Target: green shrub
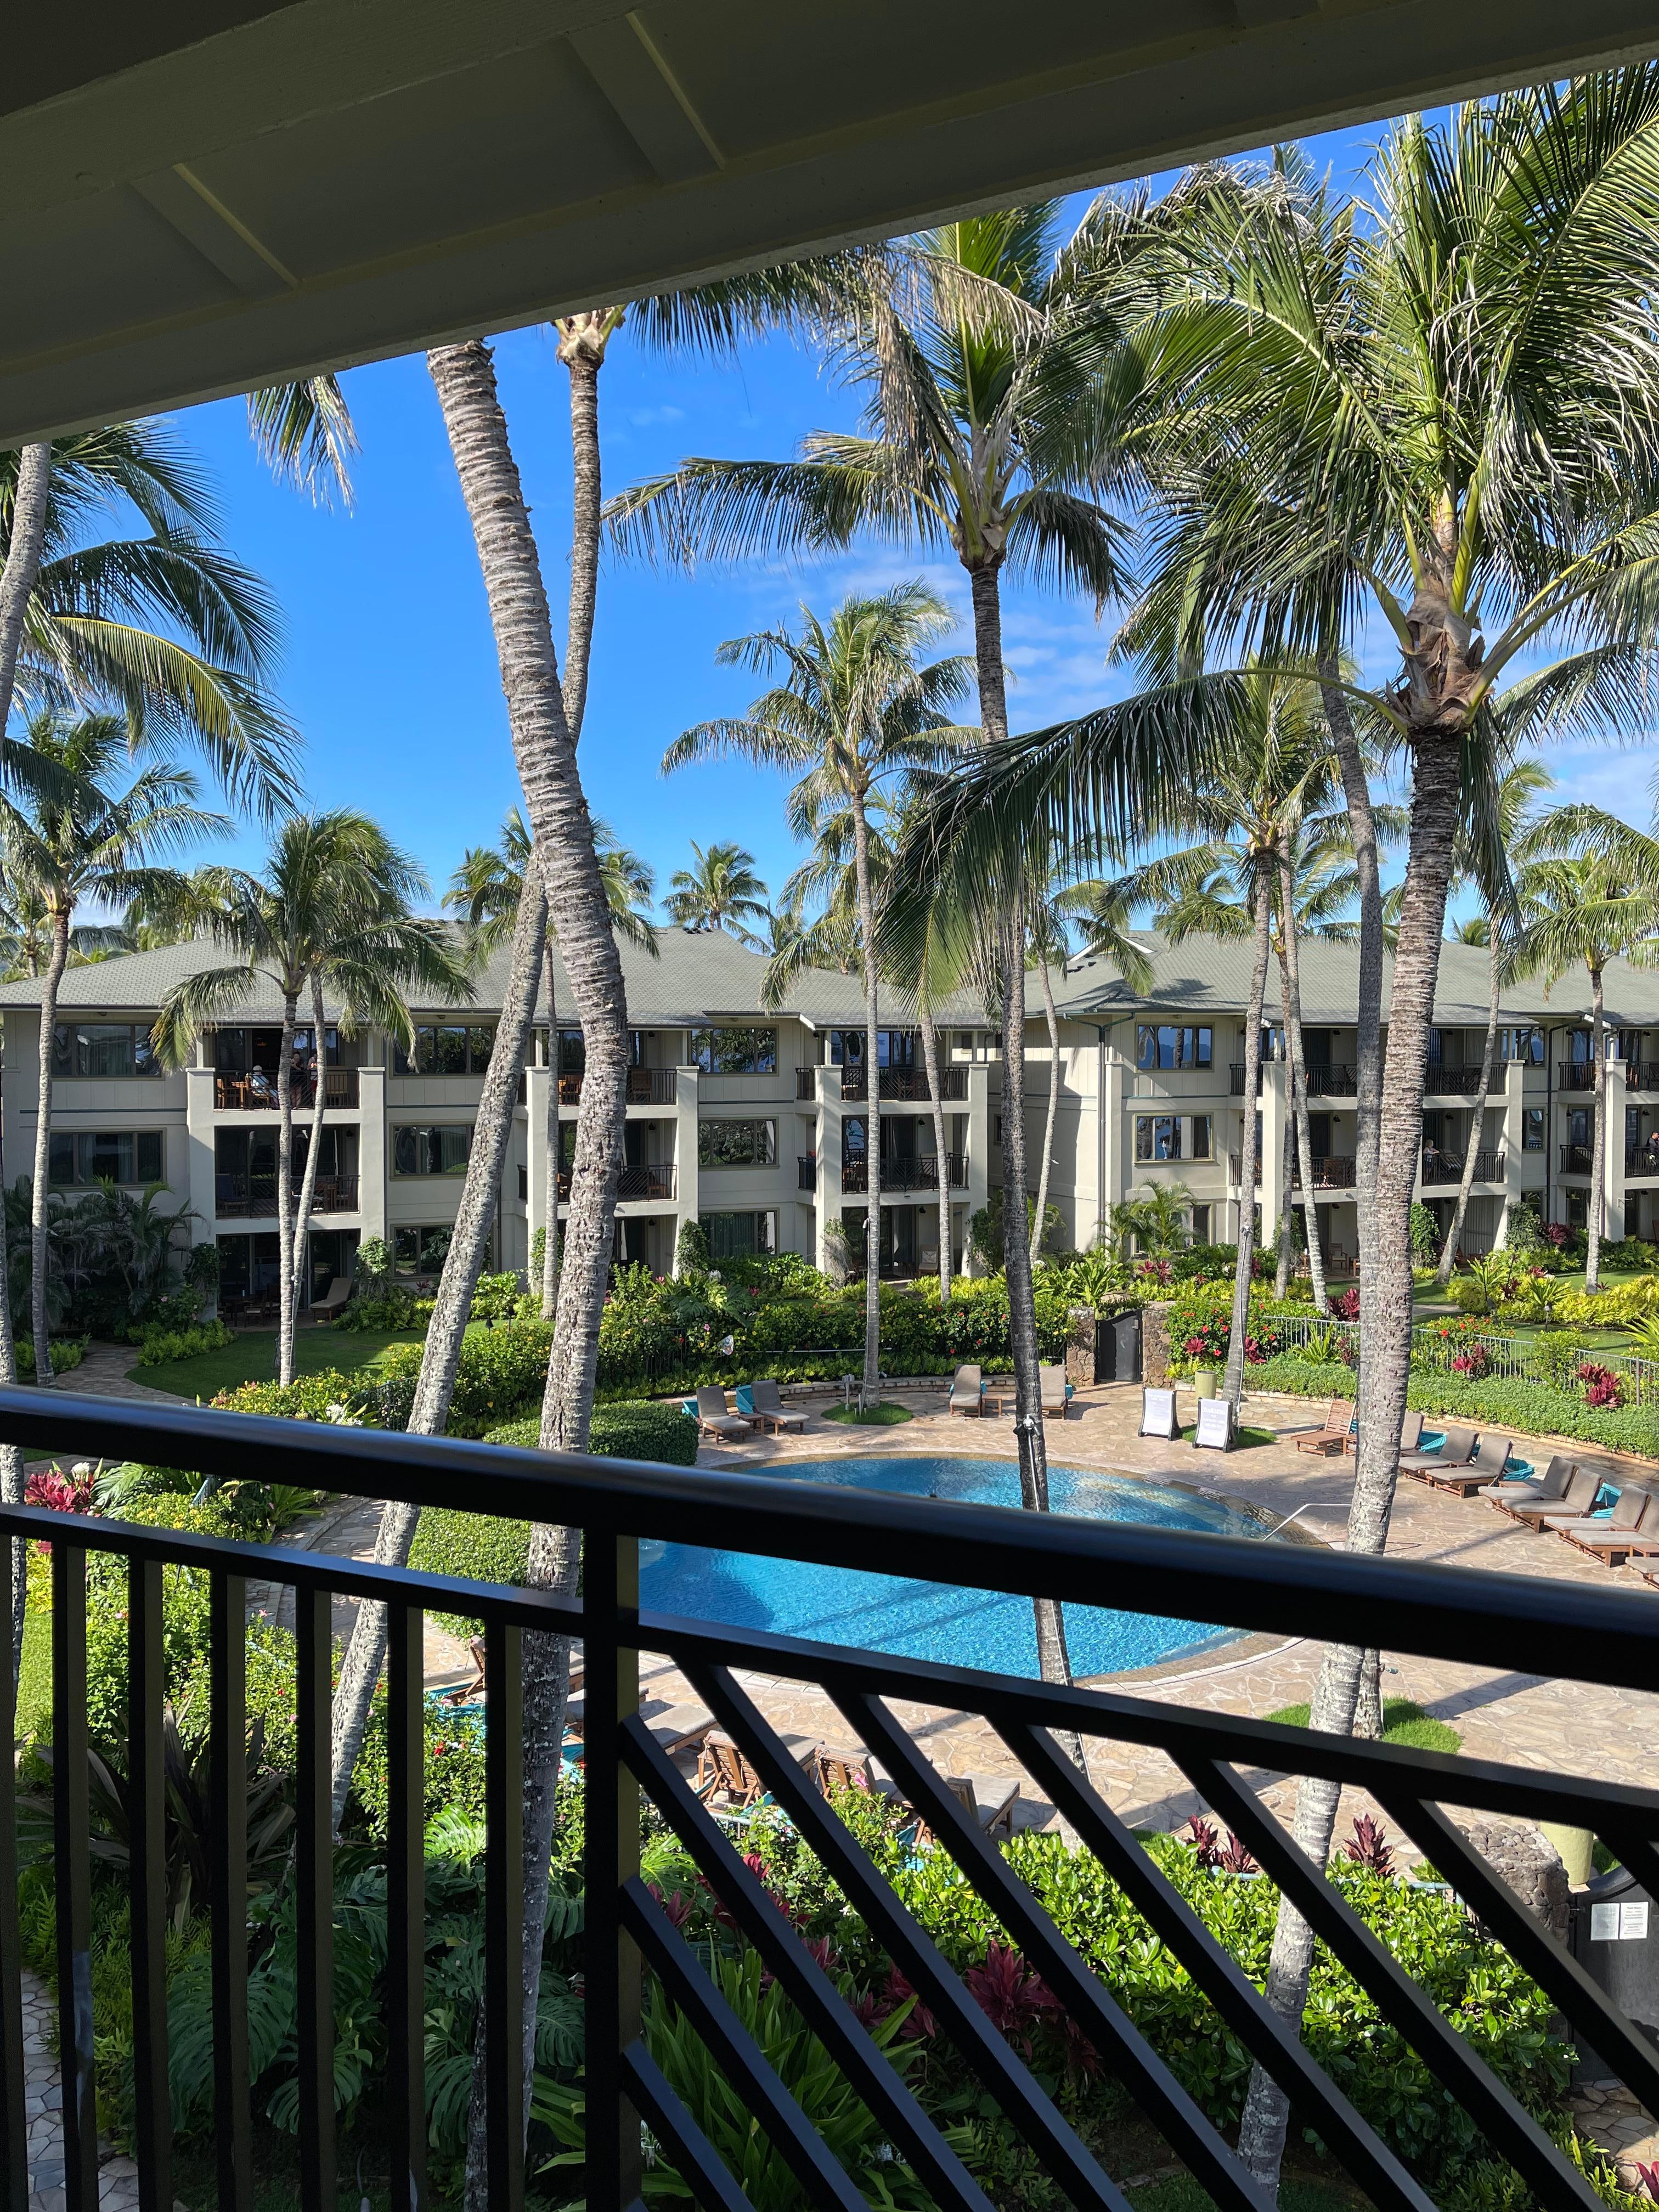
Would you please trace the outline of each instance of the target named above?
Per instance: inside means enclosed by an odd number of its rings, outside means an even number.
[[[1249,1390],[1300,1395],[1322,1399],[1351,1399],[1354,1396],[1355,1371],[1341,1362],[1318,1363],[1287,1352],[1249,1368],[1247,1379]]]
[[[478,1439],[490,1428],[520,1413],[544,1396],[552,1331],[550,1324],[535,1317],[494,1326],[470,1323],[462,1340],[447,1428],[450,1435]],[[424,1348],[417,1344],[391,1346],[381,1360],[379,1371],[385,1382],[412,1385],[420,1370]]]
[[[1491,1378],[1471,1382],[1454,1376],[1412,1373],[1407,1401],[1411,1407],[1474,1425],[1522,1436],[1577,1437],[1613,1449],[1659,1461],[1659,1408],[1634,1406],[1596,1408],[1588,1406],[1583,1395],[1540,1382]]]
[[[152,1326],[143,1330],[138,1338],[140,1350],[138,1365],[153,1366],[184,1360],[228,1346],[234,1341],[234,1332],[226,1322],[216,1321],[177,1330]]]
[[[479,1716],[455,1711],[428,1699],[423,1705],[423,1800],[427,1822],[452,1809],[467,1819],[482,1821],[484,1817],[485,1747],[483,1725]],[[384,1684],[376,1688],[368,1724],[353,1783],[351,1824],[383,1840],[388,1829],[389,1771],[386,1724],[387,1695]]]
[[[52,1339],[49,1347],[52,1369],[54,1376],[72,1370],[82,1364],[88,1347],[88,1339]],[[33,1378],[36,1371],[35,1352],[33,1340],[18,1340],[14,1342],[14,1353],[18,1376],[22,1382]]]
[[[1581,1355],[1576,1334],[1571,1331],[1540,1332],[1533,1346],[1533,1364],[1539,1379],[1558,1389],[1566,1389],[1576,1378]]]
[[[386,1333],[409,1328],[415,1324],[416,1301],[410,1292],[392,1286],[369,1295],[360,1291],[352,1297],[330,1325],[337,1331],[348,1334]]]
[[[88,1729],[95,1741],[119,1750],[127,1739],[128,1632],[128,1571],[125,1559],[94,1550],[87,1554],[87,1702]],[[178,1708],[191,1711],[201,1729],[208,1724],[205,1678],[210,1607],[209,1577],[203,1571],[171,1564],[162,1569],[164,1696]],[[135,1525],[188,1531],[223,1540],[240,1534],[231,1504],[217,1496],[198,1508],[181,1494],[135,1497],[123,1505],[121,1517]]]
[[[421,1573],[514,1585],[523,1584],[526,1570],[531,1523],[450,1509],[426,1508],[421,1514],[410,1555],[410,1566]],[[476,1617],[432,1609],[430,1618],[453,1635],[465,1638],[481,1633],[483,1622]]]
[[[211,1402],[216,1408],[283,1418],[328,1421],[362,1418],[373,1384],[362,1376],[330,1368],[302,1377],[286,1386],[272,1382],[251,1382],[218,1394]],[[417,1368],[420,1346],[398,1348],[415,1352]]]
[[[1413,1202],[1411,1206],[1409,1218],[1409,1236],[1413,1258],[1426,1267],[1437,1265],[1443,1235],[1436,1218],[1429,1207],[1420,1202]]]

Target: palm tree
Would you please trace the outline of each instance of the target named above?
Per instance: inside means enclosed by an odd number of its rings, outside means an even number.
[[[957,733],[947,709],[968,691],[969,672],[960,656],[924,663],[921,655],[955,628],[954,617],[941,599],[922,584],[908,582],[878,595],[850,597],[824,622],[803,605],[800,635],[769,629],[722,644],[717,659],[768,675],[781,665],[783,678],[756,699],[744,716],[701,724],[682,734],[664,755],[665,773],[700,759],[731,754],[795,775],[786,810],[793,833],[804,839],[823,835],[843,812],[849,819],[865,994],[867,1200],[865,1353],[862,1402],[873,1407],[879,1396],[879,1278],[881,1181],[876,881],[871,847],[870,806],[881,787],[939,762]],[[712,883],[714,857],[732,851],[717,846],[702,861],[702,875]],[[949,1242],[948,1199],[941,1220],[941,1242]]]
[[[1571,805],[1553,809],[1534,822],[1516,882],[1522,922],[1508,972],[1543,976],[1548,988],[1572,966],[1583,965],[1590,981],[1593,1141],[1586,1264],[1586,1290],[1599,1291],[1600,1248],[1605,1224],[1605,1160],[1607,1139],[1604,1005],[1605,969],[1615,956],[1641,968],[1659,965],[1659,840],[1591,805]]]
[[[280,1255],[278,1382],[293,1381],[298,1300],[323,1133],[326,1090],[322,1067],[325,991],[338,998],[348,1031],[367,1020],[409,1047],[415,1031],[404,993],[414,985],[450,998],[470,998],[472,988],[439,925],[415,915],[410,902],[427,891],[422,872],[368,817],[351,809],[292,817],[281,826],[261,876],[228,868],[208,870],[194,888],[204,904],[206,927],[214,942],[234,958],[185,978],[164,1001],[153,1035],[164,1062],[180,1066],[204,1026],[238,1012],[262,979],[273,984],[283,1007],[278,1074],[277,1220]],[[292,1182],[294,1131],[293,1060],[301,1002],[309,997],[317,1069],[307,1164],[297,1198]]]
[[[1185,1183],[1155,1184],[1149,1182],[1143,1185],[1141,1197],[1118,1202],[1110,1211],[1107,1232],[1109,1242],[1125,1250],[1132,1237],[1148,1255],[1161,1256],[1184,1249],[1190,1242],[1190,1213],[1194,1194]]]
[[[1346,740],[1368,723],[1411,763],[1411,825],[1378,1115],[1365,1098],[1361,1145],[1362,1340],[1358,1467],[1346,1547],[1374,1554],[1386,1543],[1411,1346],[1409,1207],[1418,1166],[1424,1069],[1467,745],[1606,732],[1638,712],[1659,586],[1659,367],[1632,302],[1649,296],[1659,275],[1659,213],[1644,183],[1659,138],[1659,71],[1651,65],[1528,90],[1459,110],[1444,126],[1411,118],[1395,126],[1373,162],[1378,219],[1359,224],[1287,161],[1265,177],[1207,172],[1172,214],[1142,342],[1160,435],[1144,449],[1167,501],[1144,641],[1158,643],[1149,691],[1029,745],[958,798],[999,840],[1035,834],[1060,760],[1092,827],[1115,829],[1136,766],[1158,785],[1202,781],[1226,756],[1237,675],[1188,673],[1224,638],[1251,637],[1287,671],[1312,662],[1340,751],[1357,853],[1376,854],[1365,776]],[[1277,2179],[1287,2106],[1258,2074],[1242,2130],[1242,2155],[1259,2179]],[[1380,893],[1370,859],[1362,953],[1362,1093],[1371,1091],[1380,987]],[[1340,676],[1342,646],[1373,611],[1398,644],[1396,679],[1367,687]],[[1285,1911],[1270,1976],[1276,2004],[1299,2018],[1312,1947],[1305,1923]],[[1313,1708],[1315,1725],[1347,1731],[1358,1681],[1358,1653],[1333,1646]],[[1337,1793],[1323,1784],[1301,1792],[1297,1841],[1322,1863]],[[1370,1127],[1376,1128],[1375,1191],[1365,1189]],[[1559,656],[1515,678],[1553,641]]]
[[[612,506],[612,526],[623,545],[714,557],[844,546],[862,530],[955,555],[969,576],[981,728],[993,750],[1008,734],[1000,611],[1000,579],[1008,565],[1087,591],[1099,606],[1119,591],[1121,531],[1102,501],[1128,477],[1118,439],[1124,409],[1134,403],[1133,374],[1090,374],[1112,356],[1125,366],[1117,324],[1102,307],[1106,276],[1137,242],[1137,226],[1114,201],[1098,202],[1068,241],[1059,240],[1054,202],[952,222],[907,243],[896,275],[877,265],[848,296],[834,328],[836,354],[845,379],[867,393],[864,434],[814,434],[793,462],[688,460],[674,475],[641,484]],[[1026,1189],[1023,1102],[1017,1087],[1024,1032],[1024,870],[977,885],[980,905],[992,889],[1000,908],[1003,1023],[1002,1166],[1007,1192]],[[1036,1510],[1048,1505],[1031,1273],[1024,1239],[1006,1239],[1023,1502]],[[1062,1637],[1040,1636],[1044,1679],[1069,1677]]]
[[[443,903],[460,915],[478,952],[486,954],[510,939],[524,890],[533,843],[520,808],[514,805],[504,818],[499,847],[469,848],[454,874]],[[592,827],[602,878],[614,928],[621,939],[659,957],[658,933],[647,913],[654,896],[654,872],[642,859],[621,845],[608,824],[595,817]],[[559,1169],[558,1106],[559,1035],[556,1005],[556,945],[550,932],[545,944],[550,1079],[544,1140],[547,1185],[542,1294],[543,1310],[550,1319],[556,1311],[558,1284],[557,1182]]]
[[[1465,1219],[1494,1067],[1504,953],[1516,914],[1516,895],[1510,872],[1511,857],[1523,856],[1532,842],[1523,821],[1534,803],[1554,782],[1541,762],[1533,759],[1516,763],[1502,774],[1489,802],[1465,816],[1454,858],[1454,885],[1468,881],[1479,887],[1485,911],[1451,932],[1455,941],[1485,947],[1488,956],[1488,1009],[1478,1094],[1474,1101],[1458,1194],[1438,1261],[1437,1280],[1442,1288],[1449,1284]]]
[[[27,738],[33,753],[70,781],[61,793],[0,800],[0,842],[8,883],[44,908],[50,935],[40,999],[37,1120],[33,1202],[33,1327],[39,1384],[51,1383],[46,1298],[49,1172],[54,1049],[58,993],[69,958],[76,909],[87,902],[119,903],[140,896],[155,909],[188,898],[187,879],[157,860],[206,835],[229,828],[226,820],[197,807],[195,779],[172,763],[141,769],[125,790],[112,788],[131,753],[146,750],[144,738],[119,715],[95,714],[72,720],[40,708],[29,719]]]
[[[767,887],[754,871],[754,856],[734,842],[713,843],[706,849],[692,841],[693,866],[674,872],[664,906],[672,923],[691,932],[722,930],[753,950],[766,950],[766,941],[746,926],[748,921],[767,918]]]

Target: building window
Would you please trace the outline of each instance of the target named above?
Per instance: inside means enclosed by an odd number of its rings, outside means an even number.
[[[52,1072],[55,1076],[101,1079],[161,1073],[161,1070],[152,1045],[149,1024],[128,1023],[59,1023],[53,1031]]]
[[[164,1182],[164,1139],[161,1131],[52,1133],[50,1141],[49,1182],[54,1188],[88,1187],[106,1181],[123,1186],[141,1186]]]
[[[1207,1115],[1194,1116],[1191,1122],[1192,1137],[1190,1158],[1195,1160],[1207,1160],[1213,1158],[1212,1117]]]
[[[1199,1204],[1190,1209],[1190,1229],[1193,1240],[1196,1244],[1207,1244],[1211,1239],[1211,1206],[1207,1204]]]
[[[1166,1070],[1210,1066],[1212,1063],[1212,1030],[1209,1026],[1137,1025],[1137,1066],[1140,1068]]]
[[[1546,1147],[1546,1109],[1540,1106],[1523,1109],[1522,1127],[1522,1152],[1543,1152]]]
[[[459,1176],[465,1174],[472,1139],[472,1125],[425,1126],[398,1125],[392,1130],[392,1174],[398,1176]]]
[[[1182,1158],[1181,1121],[1179,1117],[1166,1115],[1136,1115],[1135,1120],[1135,1158],[1138,1162],[1177,1161]]]
[[[878,1030],[877,1035],[878,1066],[882,1067],[912,1068],[921,1063],[920,1032],[906,1030]],[[829,1065],[862,1069],[866,1056],[866,1034],[862,1029],[830,1031],[829,1040]]]
[[[1544,1031],[1540,1028],[1528,1026],[1503,1027],[1499,1032],[1499,1058],[1505,1062],[1521,1061],[1529,1065],[1541,1066],[1545,1061],[1546,1044]]]
[[[702,1168],[714,1169],[775,1165],[776,1158],[775,1122],[769,1120],[714,1120],[701,1121],[698,1133],[699,1163]]]
[[[520,1165],[517,1170],[518,1198],[521,1203],[527,1203],[529,1195],[528,1169],[524,1165]]]
[[[404,1276],[435,1274],[441,1270],[453,1236],[453,1223],[428,1226],[398,1226],[392,1232],[395,1272]]]
[[[710,1259],[717,1263],[722,1260],[770,1255],[775,1251],[775,1214],[769,1211],[726,1212],[700,1214],[700,1224],[708,1240]]]
[[[392,1073],[399,1075],[483,1075],[487,1070],[495,1036],[495,1025],[492,1024],[416,1024],[413,1052],[407,1052],[401,1043],[393,1043]]]
[[[744,1026],[697,1029],[690,1033],[691,1060],[705,1073],[714,1075],[775,1074],[777,1068],[777,1032],[775,1028]]]

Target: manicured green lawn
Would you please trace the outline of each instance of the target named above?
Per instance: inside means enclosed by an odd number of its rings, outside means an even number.
[[[1419,1750],[1455,1753],[1462,1748],[1462,1735],[1449,1724],[1428,1714],[1413,1700],[1398,1698],[1383,1700],[1383,1742]],[[1272,1723],[1305,1728],[1309,1725],[1311,1707],[1304,1703],[1280,1709],[1266,1717]]]
[[[913,1409],[892,1401],[882,1401],[873,1407],[863,1410],[854,1407],[836,1407],[824,1414],[825,1419],[845,1425],[886,1426],[900,1425],[913,1419]]]
[[[1236,1451],[1275,1443],[1279,1440],[1275,1431],[1245,1424],[1236,1431],[1233,1448]],[[1188,1425],[1181,1430],[1182,1440],[1191,1443],[1196,1436],[1196,1425]]]
[[[210,1401],[215,1395],[247,1382],[275,1380],[276,1331],[240,1332],[232,1345],[187,1359],[150,1367],[137,1366],[129,1370],[129,1379],[187,1398]],[[349,1333],[325,1328],[301,1328],[295,1339],[295,1371],[301,1376],[337,1367],[348,1372],[375,1364],[389,1346],[421,1341],[419,1332]]]

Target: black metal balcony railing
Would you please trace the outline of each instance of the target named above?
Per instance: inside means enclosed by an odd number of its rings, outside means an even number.
[[[1571,1143],[1561,1146],[1559,1155],[1561,1173],[1573,1175],[1589,1175],[1592,1170],[1593,1152],[1591,1146]]]
[[[868,1186],[867,1160],[843,1160],[842,1170],[842,1185],[843,1192],[849,1194],[867,1193]]]
[[[1243,1164],[1242,1152],[1234,1152],[1228,1154],[1230,1180],[1235,1187],[1242,1181]],[[1262,1164],[1259,1151],[1255,1162],[1255,1183],[1260,1185],[1262,1175]]]
[[[618,1170],[617,1200],[672,1200],[675,1194],[675,1170],[672,1164],[625,1164]],[[565,1168],[558,1172],[556,1181],[556,1199],[561,1202],[569,1200],[573,1170]]]
[[[1587,1091],[1594,1088],[1594,1066],[1587,1061],[1565,1061],[1558,1063],[1557,1076],[1558,1088],[1567,1091]]]
[[[798,1188],[804,1192],[812,1192],[816,1189],[817,1164],[816,1155],[798,1155]]]
[[[1472,1066],[1446,1064],[1431,1059],[1425,1063],[1425,1095],[1474,1097],[1480,1095],[1481,1070],[1478,1061]],[[1501,1071],[1494,1066],[1493,1081],[1501,1085]]]
[[[627,1104],[673,1104],[677,1097],[677,1070],[673,1068],[635,1068],[627,1070],[625,1097]],[[583,1079],[581,1073],[561,1074],[557,1079],[558,1103],[562,1106],[579,1106],[580,1102]]]
[[[278,1110],[276,1076],[262,1070],[243,1074],[216,1073],[214,1102],[216,1109],[274,1113]],[[359,1071],[355,1068],[328,1068],[322,1071],[325,1109],[354,1110],[359,1104]],[[310,1073],[293,1076],[290,1080],[291,1106],[295,1112],[312,1109],[316,1103],[317,1078]]]
[[[816,1097],[817,1068],[814,1065],[799,1066],[795,1072],[797,1100],[812,1100]]]
[[[1659,1178],[1659,1149],[1647,1143],[1625,1147],[1625,1171],[1627,1178]]]
[[[1328,1156],[1313,1155],[1310,1159],[1311,1182],[1315,1188],[1352,1188],[1356,1186],[1357,1163],[1353,1156]],[[1296,1180],[1299,1186],[1302,1180],[1298,1156],[1296,1165]]]
[[[275,1218],[279,1212],[276,1176],[220,1174],[216,1178],[216,1212],[220,1218]],[[359,1200],[359,1186],[356,1176],[318,1176],[311,1208],[314,1215],[356,1211]],[[301,1192],[301,1176],[295,1174],[291,1195],[291,1210],[297,1211]]]
[[[932,1097],[926,1068],[896,1066],[878,1069],[878,1099],[897,1103],[927,1103]],[[865,1070],[843,1067],[841,1072],[841,1096],[843,1103],[860,1103],[868,1099],[868,1085]],[[939,1097],[945,1100],[962,1100],[967,1097],[967,1068],[952,1066],[940,1070]]]
[[[1352,1097],[1357,1095],[1357,1074],[1354,1066],[1340,1064],[1310,1065],[1305,1070],[1305,1089],[1307,1097]]]
[[[1464,1152],[1425,1147],[1421,1156],[1421,1179],[1425,1187],[1435,1187],[1462,1182],[1466,1156]],[[1473,1177],[1475,1182],[1487,1182],[1501,1178],[1504,1171],[1503,1151],[1481,1148],[1476,1150]]]
[[[1659,1062],[1649,1061],[1632,1061],[1626,1063],[1626,1084],[1629,1090],[1645,1091],[1659,1091]]]
[[[1452,1758],[1124,1694],[922,1662],[661,1615],[639,1607],[640,1539],[990,1588],[1535,1674],[1540,1647],[1570,1654],[1585,1684],[1643,1690],[1659,1679],[1659,1610],[1629,1595],[1565,1583],[1255,1540],[797,1483],[12,1389],[0,1393],[0,1441],[575,1527],[584,1536],[580,1598],[0,1505],[0,1531],[50,1548],[53,1673],[54,1863],[66,2203],[94,2207],[100,2192],[93,2064],[101,2020],[85,1968],[91,1929],[86,1561],[125,1559],[128,1577],[133,2113],[143,2201],[173,2201],[166,1994],[162,1596],[166,1568],[185,1564],[210,1586],[209,1914],[217,2204],[245,2212],[254,2197],[249,2063],[244,1592],[250,1578],[294,1588],[298,1651],[295,1961],[298,1984],[297,2140],[302,2203],[332,2204],[337,2192],[329,1792],[331,1600],[337,1593],[389,1606],[387,2069],[384,2112],[392,2203],[425,2203],[422,1623],[428,1607],[482,1617],[487,1717],[483,2021],[489,2203],[521,2212],[524,2178],[521,1942],[521,1682],[526,1636],[583,1640],[586,2169],[574,2186],[594,2212],[622,2212],[639,2198],[642,2124],[701,2206],[732,2211],[746,2201],[641,2036],[647,1974],[686,2014],[727,2081],[815,2208],[860,2198],[639,1874],[641,1797],[649,1800],[940,2212],[987,2212],[988,2198],[794,1926],[638,1717],[641,1654],[679,1668],[1056,2188],[1074,2203],[1119,2206],[1121,2195],[1057,2102],[817,1792],[736,1670],[826,1694],[879,1760],[1034,1974],[1220,2212],[1269,2212],[1225,2138],[899,1723],[897,1712],[936,1708],[978,1715],[1378,2212],[1424,2212],[1431,2200],[1054,1739],[1156,1748],[1304,1917],[1431,2075],[1548,2212],[1594,2212],[1596,2198],[1546,2129],[1523,2108],[1420,1981],[1308,1858],[1257,1795],[1258,1778],[1314,1776],[1370,1794],[1605,2064],[1649,2110],[1659,2109],[1659,2053],[1487,1862],[1446,1809],[1591,1829],[1646,1892],[1659,1890],[1659,1791],[1468,1756]],[[9,2203],[27,2202],[27,2107],[10,1759],[0,1760],[0,2152]]]
[[[1231,1095],[1242,1097],[1244,1094],[1246,1069],[1243,1064],[1231,1064],[1229,1070]],[[1258,1069],[1257,1096],[1261,1096],[1266,1064],[1265,1060]]]

